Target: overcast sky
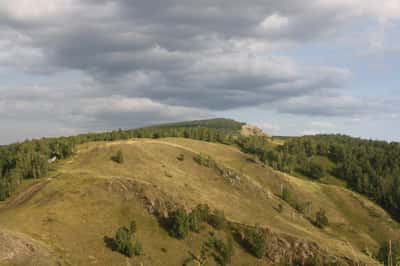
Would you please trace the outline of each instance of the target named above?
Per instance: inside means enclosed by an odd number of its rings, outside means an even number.
[[[273,135],[295,135],[336,132],[376,139],[400,141],[400,0],[158,0],[1,0],[0,5],[0,144],[34,137],[68,135],[83,132],[135,127],[162,122],[213,117],[228,117],[256,124]]]

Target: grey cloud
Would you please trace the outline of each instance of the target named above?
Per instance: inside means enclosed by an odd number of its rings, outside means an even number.
[[[129,98],[118,96],[112,96],[114,97],[87,99],[82,101],[75,111],[76,114],[90,118],[85,121],[87,128],[104,128],[104,126],[111,128],[121,127],[124,128],[135,127],[147,125],[150,123],[159,123],[167,121],[176,121],[184,119],[188,119],[212,117],[210,113],[204,110],[200,109],[183,107],[163,104],[144,98]]]
[[[389,102],[383,98],[376,98],[372,99],[364,98],[359,98],[352,96],[346,96],[331,92],[330,95],[325,95],[317,94],[291,98],[277,104],[277,110],[283,113],[298,114],[309,116],[345,117],[351,117],[356,118],[360,116],[384,116],[388,113],[392,113],[398,109],[398,105],[394,103],[394,101]]]
[[[310,97],[322,92],[329,93],[343,87],[351,75],[350,70],[323,66],[307,67],[289,57],[274,55],[274,49],[279,49],[281,44],[297,44],[320,39],[332,34],[352,20],[347,9],[322,6],[311,0],[301,1],[284,0],[280,1],[264,0],[239,1],[209,0],[202,1],[186,0],[142,1],[120,0],[70,0],[59,2],[65,4],[60,8],[50,9],[40,14],[40,8],[33,10],[18,5],[22,1],[15,1],[14,13],[6,10],[0,2],[0,48],[7,50],[17,47],[9,53],[0,53],[0,65],[26,71],[40,72],[52,79],[56,73],[74,70],[89,80],[81,82],[78,75],[54,89],[4,89],[0,103],[0,107],[12,118],[42,117],[56,121],[61,121],[69,127],[74,127],[72,120],[80,127],[119,126],[130,124],[141,125],[150,121],[175,120],[209,115],[210,110],[223,110],[267,104],[281,112],[332,115],[347,115],[351,113],[359,113],[363,106],[363,102],[353,101],[341,102],[343,95],[331,95],[328,99],[320,101]],[[274,15],[285,22],[276,28],[263,29],[262,24],[267,18]],[[129,108],[122,109],[115,102],[130,103]],[[274,103],[288,103],[278,108]],[[26,109],[17,109],[22,105]],[[48,5],[55,4],[49,0]]]

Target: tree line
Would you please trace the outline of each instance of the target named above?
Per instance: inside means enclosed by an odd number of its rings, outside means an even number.
[[[273,146],[269,140],[261,137],[239,138],[237,142],[240,147],[246,152],[255,154],[263,161],[275,169],[289,173],[299,173],[314,179],[318,179],[327,174],[334,176],[345,181],[349,188],[368,197],[379,204],[389,212],[396,218],[400,219],[400,143],[359,139],[343,135],[317,135],[289,139],[282,145]],[[329,169],[317,159],[324,158],[330,161],[334,165],[333,169]]]

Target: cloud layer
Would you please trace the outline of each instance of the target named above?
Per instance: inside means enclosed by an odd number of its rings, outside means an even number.
[[[353,96],[344,89],[353,76],[352,70],[347,67],[324,64],[310,64],[304,59],[289,52],[313,43],[339,40],[344,31],[362,19],[372,20],[383,26],[400,17],[400,7],[397,0],[369,0],[269,1],[263,0],[237,1],[218,1],[170,0],[159,1],[101,0],[39,0],[35,1],[17,0],[0,2],[0,69],[14,74],[8,79],[19,79],[19,73],[29,76],[26,82],[0,88],[0,111],[8,121],[25,119],[55,121],[72,128],[89,129],[119,127],[132,127],[152,122],[211,116],[214,111],[219,111],[258,106],[275,110],[282,113],[328,116],[352,116],[365,114],[365,99]],[[72,72],[68,79],[58,77]],[[381,110],[381,106],[373,106],[374,110]]]

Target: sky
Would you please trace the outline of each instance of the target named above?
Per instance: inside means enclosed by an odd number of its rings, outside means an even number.
[[[226,117],[258,125],[271,135],[297,135],[327,133],[341,133],[359,137],[400,142],[400,0],[201,0],[8,0],[1,0],[0,5],[0,145],[35,137],[68,135],[121,128],[135,128],[150,124],[202,118]]]

